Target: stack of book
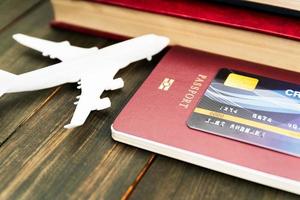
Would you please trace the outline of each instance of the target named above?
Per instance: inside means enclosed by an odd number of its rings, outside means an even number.
[[[55,14],[55,18],[53,25],[74,30],[88,32],[92,34],[129,37],[135,37],[147,33],[154,33],[167,36],[171,39],[173,45],[178,45],[232,57],[294,71],[300,71],[298,63],[300,59],[300,42],[291,39],[300,39],[300,19],[249,10],[226,5],[194,0],[183,1],[179,0],[174,1],[152,0],[139,1],[129,0],[105,0],[83,1],[61,0],[52,0]]]

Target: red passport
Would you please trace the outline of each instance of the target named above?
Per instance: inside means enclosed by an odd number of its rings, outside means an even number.
[[[121,112],[112,125],[112,136],[115,140],[164,155],[191,163],[224,173],[262,184],[294,193],[300,194],[300,158],[295,156],[290,155],[236,140],[227,138],[206,132],[192,129],[187,126],[187,122],[204,93],[213,80],[220,69],[225,68],[292,83],[295,84],[300,84],[300,74],[244,61],[179,47],[173,47],[157,66]],[[243,86],[249,86],[248,82]],[[198,88],[195,89],[196,84]]]

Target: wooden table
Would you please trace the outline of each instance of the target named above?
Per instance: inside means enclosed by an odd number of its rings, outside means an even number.
[[[230,199],[273,199],[299,199],[298,196],[226,175],[129,146],[113,141],[111,137],[110,125],[126,103],[149,74],[162,56],[161,53],[150,62],[143,60],[132,65],[119,73],[125,81],[125,86],[122,90],[110,92],[105,94],[111,98],[113,105],[110,109],[98,112],[93,112],[82,127],[71,130],[67,130],[62,127],[69,122],[75,108],[73,104],[76,96],[80,93],[75,84],[64,85],[59,87],[40,91],[5,95],[0,99],[0,199],[130,199]],[[19,45],[11,38],[12,34],[19,32],[56,41],[68,40],[75,45],[87,47],[93,46],[104,47],[115,42],[106,39],[50,28],[49,23],[53,18],[52,10],[49,2],[41,0],[1,0],[0,5],[0,68],[17,74],[43,67],[58,62],[41,56],[39,53]]]

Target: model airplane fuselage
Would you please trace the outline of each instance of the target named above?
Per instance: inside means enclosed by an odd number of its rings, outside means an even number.
[[[21,34],[17,34],[12,37],[22,44],[42,52],[44,56],[48,56],[60,59],[62,62],[44,68],[18,75],[12,74],[6,71],[0,70],[0,96],[7,93],[30,91],[48,88],[67,83],[78,82],[78,88],[82,90],[80,97],[78,97],[79,101],[74,104],[78,104],[70,124],[65,126],[65,128],[71,128],[82,125],[92,110],[99,110],[107,108],[111,106],[111,101],[107,98],[99,99],[104,90],[115,90],[123,87],[124,83],[121,78],[113,79],[118,71],[133,62],[147,58],[148,60],[168,45],[169,39],[165,37],[152,34],[142,36],[100,49],[94,47],[89,49],[72,46],[67,41],[58,43],[40,39]]]

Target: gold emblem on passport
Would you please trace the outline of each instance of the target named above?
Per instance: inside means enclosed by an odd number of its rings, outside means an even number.
[[[246,76],[233,73],[230,73],[224,83],[225,86],[227,86],[240,89],[251,91],[255,90],[255,89],[257,85],[259,80],[258,79]]]
[[[174,79],[166,78],[165,78],[158,88],[158,89],[166,91],[168,91],[173,83],[174,83],[175,80]]]

